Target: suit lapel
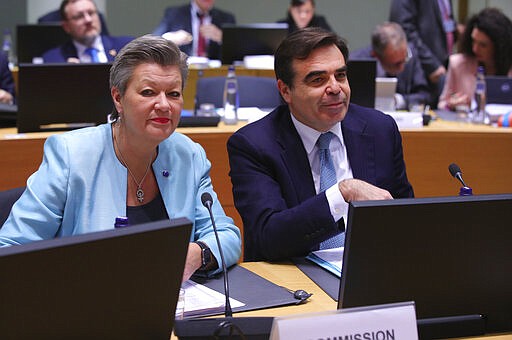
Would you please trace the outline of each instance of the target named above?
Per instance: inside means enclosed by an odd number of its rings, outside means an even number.
[[[281,106],[287,108],[280,110],[277,114],[279,132],[276,137],[276,141],[280,147],[280,155],[283,163],[287,169],[294,189],[295,189],[299,202],[301,202],[315,195],[316,192],[308,158],[300,137],[293,124],[290,117],[290,113],[286,106]]]
[[[364,133],[367,125],[367,122],[358,117],[356,108],[352,105],[350,105],[347,115],[341,123],[344,141],[347,151],[347,155],[351,166],[354,178],[363,180],[373,184],[376,183],[375,141],[375,137]]]

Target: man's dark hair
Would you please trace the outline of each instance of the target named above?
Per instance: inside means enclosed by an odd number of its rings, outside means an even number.
[[[68,4],[75,2],[79,0],[63,0],[60,5],[59,10],[62,20],[67,20],[70,18],[67,18],[65,10]],[[94,5],[96,8],[96,6],[95,2],[91,0],[91,1]]]
[[[298,7],[303,5],[309,1],[311,1],[313,7],[315,7],[315,1],[313,0],[291,0],[290,5],[290,6],[294,7]]]
[[[292,63],[294,59],[301,60],[307,59],[312,52],[317,49],[326,46],[335,45],[341,52],[346,62],[348,59],[349,53],[347,45],[343,39],[336,34],[317,27],[308,27],[294,32],[282,41],[275,53],[274,67],[277,79],[282,80],[288,87],[292,88],[293,80],[295,76],[295,71],[293,70]]]

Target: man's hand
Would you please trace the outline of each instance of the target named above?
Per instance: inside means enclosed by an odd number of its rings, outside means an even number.
[[[2,89],[0,89],[0,103],[11,104],[13,104],[13,99],[12,95],[8,92]]]
[[[193,38],[191,34],[190,33],[183,30],[180,30],[176,31],[163,33],[162,37],[173,42],[177,45],[179,46],[188,44],[192,42]]]
[[[386,190],[377,187],[361,180],[357,179],[347,179],[339,182],[338,187],[344,198],[346,202],[366,200],[382,200],[393,199],[390,193]]]
[[[184,282],[192,276],[196,270],[200,268],[202,264],[202,252],[200,246],[196,243],[191,242],[189,245],[186,260],[185,267],[183,275],[182,282]]]
[[[208,39],[214,41],[219,44],[222,43],[222,30],[220,29],[216,26],[212,24],[205,24],[200,26],[200,31],[203,36]]]
[[[436,70],[431,73],[430,73],[428,77],[431,83],[437,83],[444,74],[445,76],[446,72],[447,72],[445,67],[443,66],[439,66]]]

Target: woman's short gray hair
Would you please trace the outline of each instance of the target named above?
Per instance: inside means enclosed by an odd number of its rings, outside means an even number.
[[[116,87],[119,91],[120,95],[124,96],[129,81],[133,74],[135,68],[142,64],[157,64],[163,66],[177,65],[179,67],[182,79],[182,89],[183,91],[188,74],[187,55],[181,51],[174,43],[159,36],[149,35],[145,35],[131,41],[122,48],[116,57],[110,71],[110,88]],[[115,107],[110,118],[115,121],[120,116]]]

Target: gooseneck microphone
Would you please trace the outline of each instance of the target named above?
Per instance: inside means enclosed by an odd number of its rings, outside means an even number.
[[[220,255],[222,264],[222,268],[224,279],[224,288],[226,300],[225,305],[225,317],[232,317],[232,311],[230,303],[228,273],[224,259],[224,257],[217,229],[213,215],[212,211],[213,199],[210,193],[204,192],[201,196],[202,203],[207,209],[209,213],[216,239],[216,240]]]
[[[457,164],[453,163],[451,164],[450,164],[448,168],[450,173],[452,176],[460,181],[464,187],[467,187],[462,177],[462,172],[460,168]]]
[[[467,196],[472,195],[472,190],[471,188],[467,186],[462,177],[462,172],[460,168],[457,164],[453,163],[451,164],[450,164],[448,168],[450,173],[453,177],[457,179],[461,182],[462,186],[459,193],[460,196]]]
[[[213,200],[210,193],[204,192],[201,196],[202,204],[208,209],[213,227],[222,263],[222,268],[224,279],[224,287],[226,300],[225,307],[225,317],[221,318],[199,318],[180,320],[175,320],[174,333],[179,339],[190,340],[211,338],[220,339],[242,338],[243,339],[269,339],[273,321],[273,317],[233,317],[229,297],[228,274],[221,245],[212,211]]]

